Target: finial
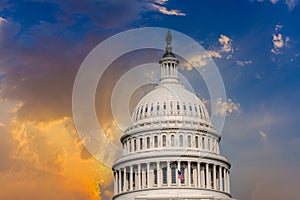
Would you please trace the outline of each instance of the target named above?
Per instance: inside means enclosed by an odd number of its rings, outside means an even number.
[[[172,51],[171,42],[172,42],[172,38],[171,31],[169,30],[167,31],[166,40],[167,44],[166,49],[167,52],[171,52]]]
[[[171,31],[169,29],[166,36],[166,39],[167,45],[171,45],[172,39]]]

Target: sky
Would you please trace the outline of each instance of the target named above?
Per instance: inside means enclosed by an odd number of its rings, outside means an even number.
[[[72,91],[77,71],[85,58],[93,48],[106,39],[123,31],[143,27],[162,27],[183,33],[194,39],[206,49],[210,58],[214,60],[222,76],[226,90],[227,100],[217,101],[217,114],[227,116],[222,134],[221,151],[232,163],[231,174],[231,187],[234,198],[242,200],[287,199],[299,199],[300,175],[298,171],[300,164],[300,125],[299,121],[300,103],[300,3],[296,0],[190,0],[186,1],[174,0],[104,0],[93,1],[65,0],[28,0],[24,1],[0,0],[0,173],[0,199],[38,199],[107,200],[112,198],[112,169],[95,159],[85,148],[76,131],[72,113]],[[118,146],[121,133],[117,126],[110,109],[110,100],[115,83],[127,71],[142,63],[159,59],[163,51],[146,50],[129,53],[118,58],[109,68],[104,78],[100,80],[97,90],[96,103],[97,116],[107,138]],[[192,68],[183,66],[180,71],[190,77],[199,97],[205,101],[208,97],[204,86],[200,86],[190,73]]]

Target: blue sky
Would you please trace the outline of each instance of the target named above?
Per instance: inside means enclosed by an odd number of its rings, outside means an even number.
[[[72,88],[76,73],[82,61],[92,49],[102,41],[122,31],[142,27],[163,27],[181,32],[193,38],[210,52],[222,75],[226,89],[228,100],[220,106],[227,118],[222,137],[221,145],[223,152],[232,162],[232,188],[234,198],[245,200],[280,199],[299,199],[300,176],[297,172],[300,161],[300,126],[299,122],[300,82],[300,2],[296,0],[191,0],[187,1],[173,0],[107,0],[89,1],[69,0],[64,1],[54,0],[19,1],[1,0],[0,5],[0,141],[1,148],[0,159],[0,183],[7,189],[0,193],[0,198],[19,199],[14,190],[24,194],[24,198],[33,199],[40,193],[32,188],[39,185],[40,181],[56,182],[59,195],[51,196],[51,188],[44,187],[39,191],[49,194],[49,198],[64,199],[68,198],[79,199],[95,198],[90,182],[100,184],[101,199],[108,199],[111,195],[111,173],[109,169],[100,166],[101,176],[92,174],[98,171],[89,167],[102,165],[92,159],[80,144],[76,143],[76,135],[71,127],[72,121]],[[72,164],[87,171],[87,180],[83,178],[73,179],[75,172],[67,171]],[[105,88],[106,92],[97,98],[104,100],[110,93],[111,83],[108,79]],[[110,114],[107,113],[105,122],[108,132],[113,132],[113,128],[109,125]],[[134,56],[129,55],[122,60],[128,68]],[[109,78],[116,79],[122,72],[113,69]],[[17,180],[33,178],[31,187],[25,182],[18,183]],[[61,137],[66,137],[66,142],[52,146]],[[47,163],[56,161],[60,160],[58,164],[50,168]],[[53,137],[50,130],[57,130],[60,134]],[[42,140],[44,145],[34,145]],[[78,181],[77,185],[68,183]],[[142,54],[141,58],[146,59],[146,55]],[[15,170],[22,173],[11,173]],[[68,157],[63,153],[68,151]]]

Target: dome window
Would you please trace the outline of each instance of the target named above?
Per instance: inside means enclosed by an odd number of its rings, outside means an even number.
[[[166,102],[164,102],[163,109],[166,110]]]
[[[188,147],[191,147],[191,136],[189,135],[187,139],[188,145]]]
[[[166,135],[163,135],[162,138],[162,146],[165,147],[166,147]]]
[[[147,149],[151,148],[150,147],[150,137],[147,137],[146,141],[147,139],[146,143],[147,141]]]
[[[175,136],[173,135],[171,135],[171,146],[174,147],[175,145]]]
[[[199,140],[198,142],[198,136],[195,136],[195,147],[198,148],[199,148],[199,143],[198,145]]]
[[[143,150],[143,138],[140,138],[140,150]]]
[[[158,137],[156,136],[154,136],[154,147],[157,148],[158,146]]]
[[[181,134],[179,137],[179,146],[182,147],[183,147],[183,136]]]

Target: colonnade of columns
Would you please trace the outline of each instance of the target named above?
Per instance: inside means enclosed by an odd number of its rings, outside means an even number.
[[[230,182],[229,171],[226,167],[209,163],[198,162],[182,161],[178,161],[172,162],[164,161],[162,162],[158,162],[144,163],[122,168],[118,170],[114,170],[114,193],[117,194],[125,192],[130,191],[140,190],[149,188],[170,187],[189,187],[205,189],[209,189],[221,191],[225,192],[230,193]],[[179,171],[183,175],[183,179],[179,179]]]

